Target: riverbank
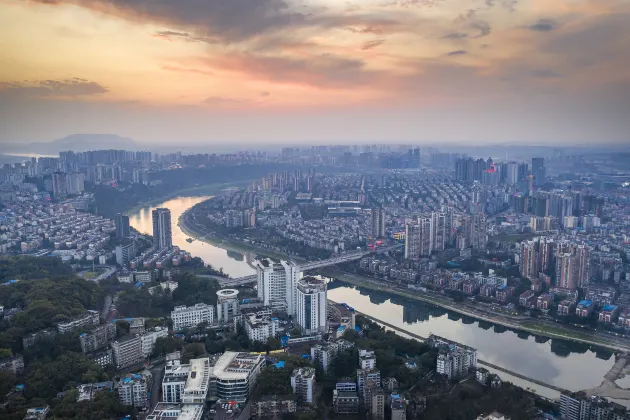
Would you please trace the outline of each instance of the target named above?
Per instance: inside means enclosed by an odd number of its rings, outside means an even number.
[[[336,274],[332,276],[341,282],[377,291],[389,293],[430,304],[438,306],[442,308],[459,314],[514,330],[527,332],[539,336],[579,342],[590,345],[606,348],[610,350],[626,352],[630,352],[630,345],[620,343],[609,340],[604,340],[603,337],[595,337],[580,335],[579,332],[563,330],[558,326],[553,328],[534,324],[535,320],[529,321],[525,324],[516,323],[504,319],[500,319],[478,312],[474,312],[466,308],[459,307],[445,300],[422,294],[422,292],[415,293],[397,288],[383,287],[382,283],[375,283],[366,278],[349,274]]]
[[[223,189],[235,187],[242,187],[250,184],[253,180],[248,180],[246,181],[200,185],[182,189],[163,195],[146,200],[131,207],[123,212],[124,214],[129,215],[137,212],[146,207],[151,207],[172,199],[183,196],[190,197],[198,197],[202,196],[215,195]]]
[[[228,250],[239,252],[252,252],[278,259],[290,259],[299,264],[305,262],[302,258],[291,256],[254,245],[246,244],[241,241],[214,237],[203,232],[198,232],[189,222],[189,218],[192,208],[185,211],[178,219],[178,225],[185,234],[198,241],[203,242]]]

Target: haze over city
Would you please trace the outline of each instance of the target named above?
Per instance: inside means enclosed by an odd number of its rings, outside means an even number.
[[[153,0],[27,1],[3,0],[0,23],[0,143],[49,141],[77,133],[115,133],[145,144],[188,145],[407,142],[430,144],[484,144],[509,143],[576,145],[629,143],[630,82],[627,71],[630,60],[630,3],[620,0],[449,0],[292,1],[288,0],[233,1]]]

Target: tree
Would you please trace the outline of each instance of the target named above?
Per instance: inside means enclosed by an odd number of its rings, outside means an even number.
[[[182,363],[188,363],[191,359],[195,359],[201,357],[207,352],[203,343],[192,343],[185,345],[183,350],[182,357]]]
[[[168,336],[166,337],[161,337],[157,338],[154,346],[153,355],[154,357],[161,356],[177,351],[179,351],[183,348],[183,344],[181,340],[173,336]]]

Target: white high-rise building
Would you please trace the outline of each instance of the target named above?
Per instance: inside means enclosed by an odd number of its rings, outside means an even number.
[[[306,367],[300,368],[294,370],[291,377],[291,384],[294,395],[296,394],[299,402],[309,404],[313,402],[313,392],[315,384],[315,369],[311,367]]]
[[[158,248],[172,248],[171,213],[168,208],[158,208],[153,210],[152,214],[153,224],[153,238],[154,246]]]
[[[297,323],[303,330],[305,334],[310,334],[318,332],[325,332],[327,324],[327,290],[326,283],[322,280],[311,277],[304,277],[298,281],[297,285],[296,314],[296,319]]]
[[[270,338],[276,336],[279,328],[279,319],[258,313],[259,314],[250,314],[245,317],[244,324],[249,339],[252,341],[266,342]]]
[[[118,393],[120,402],[124,405],[142,408],[149,406],[150,403],[148,399],[148,380],[143,374],[128,374],[120,379],[117,385]]]
[[[405,259],[416,259],[425,256],[430,256],[433,249],[432,230],[431,228],[432,222],[431,218],[420,217],[416,223],[412,223],[408,222],[406,225],[405,250]]]
[[[171,318],[173,322],[173,330],[178,331],[185,329],[183,328],[195,327],[204,322],[211,324],[214,322],[214,307],[203,303],[200,303],[190,307],[182,306],[175,307],[171,314]]]
[[[258,297],[263,300],[265,306],[270,306],[275,309],[284,311],[290,315],[295,315],[295,305],[297,290],[297,282],[300,276],[300,267],[294,263],[285,261],[275,262],[270,259],[266,258],[261,260],[257,260],[254,264],[256,268],[258,277],[257,281]]]
[[[217,291],[217,321],[220,323],[226,323],[231,322],[238,313],[239,309],[238,290],[232,289],[224,289]]]
[[[445,249],[445,245],[447,241],[446,236],[446,215],[442,213],[433,212],[431,216],[431,228],[432,250],[438,251],[442,251]]]
[[[158,338],[163,338],[168,336],[168,332],[166,328],[162,327],[156,327],[153,331],[145,332],[141,337],[141,344],[143,357],[146,358],[150,356],[153,351],[155,343]]]

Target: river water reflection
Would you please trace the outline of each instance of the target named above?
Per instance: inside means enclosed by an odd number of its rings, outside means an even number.
[[[591,388],[600,384],[604,375],[614,364],[612,353],[604,350],[593,350],[589,346],[532,336],[526,333],[518,333],[446,311],[440,308],[387,293],[349,286],[339,282],[332,282],[327,296],[332,300],[346,303],[358,310],[408,331],[425,337],[432,333],[446,337],[478,349],[479,358],[493,364],[541,381],[574,391]],[[179,217],[184,211],[209,197],[186,197],[169,200],[156,206],[144,208],[130,216],[130,224],[140,232],[151,233],[152,229],[151,211],[157,207],[168,207],[172,213],[173,243],[201,258],[206,262],[234,277],[249,275],[255,272],[248,264],[255,254],[230,251],[200,241],[186,242],[187,236],[177,225]],[[504,378],[526,387],[538,388],[530,384],[498,372]],[[544,395],[553,396],[546,392],[540,392]]]

